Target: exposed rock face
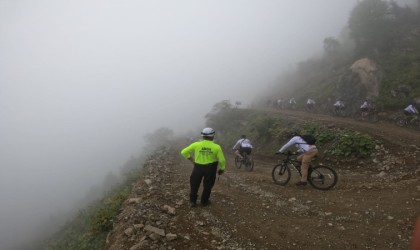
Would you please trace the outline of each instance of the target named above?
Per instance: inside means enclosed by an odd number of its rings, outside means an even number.
[[[363,85],[366,91],[366,97],[378,97],[379,95],[380,86],[382,78],[382,74],[375,62],[367,58],[356,60],[350,68],[352,72],[357,74],[360,79],[360,84]]]

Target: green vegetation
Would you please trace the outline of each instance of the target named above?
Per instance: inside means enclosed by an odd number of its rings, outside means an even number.
[[[131,192],[133,182],[138,179],[140,171],[132,169],[127,175],[128,177],[125,182],[119,185],[106,197],[99,201],[94,203],[86,209],[80,211],[77,217],[70,222],[59,232],[50,239],[44,248],[45,249],[81,250],[102,249],[104,246],[108,232],[112,230],[113,220],[118,214],[123,203]]]
[[[332,157],[350,157],[361,158],[370,156],[374,149],[377,142],[371,137],[365,134],[341,129],[322,126],[308,122],[304,123],[288,119],[280,114],[254,111],[250,110],[231,108],[227,107],[211,113],[211,119],[207,125],[211,126],[217,130],[217,141],[223,146],[228,149],[234,144],[241,134],[245,134],[252,140],[255,147],[255,154],[271,156],[276,151],[287,141],[287,133],[295,131],[301,134],[312,134],[318,139],[316,144],[325,156]],[[235,126],[226,126],[226,124],[235,124]],[[222,135],[218,135],[220,130]]]

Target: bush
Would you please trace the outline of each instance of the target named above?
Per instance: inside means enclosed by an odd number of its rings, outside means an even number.
[[[374,149],[375,145],[375,141],[370,136],[363,134],[350,132],[348,131],[343,131],[338,134],[335,139],[336,142],[331,145],[330,149],[326,150],[326,153],[336,156],[349,156],[362,157],[366,157],[370,155]]]

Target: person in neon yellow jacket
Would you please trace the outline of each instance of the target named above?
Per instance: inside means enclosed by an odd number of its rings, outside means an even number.
[[[203,189],[201,199],[201,205],[206,206],[210,204],[210,200],[209,200],[212,188],[215,184],[216,174],[222,175],[225,170],[226,161],[220,145],[213,142],[215,131],[211,128],[204,128],[201,133],[203,140],[198,142],[193,143],[181,150],[182,156],[194,163],[194,167],[190,177],[190,207],[196,207],[197,194],[202,181],[203,183]],[[217,171],[218,164],[220,169]]]

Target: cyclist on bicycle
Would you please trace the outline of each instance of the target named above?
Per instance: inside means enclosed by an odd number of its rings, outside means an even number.
[[[297,149],[297,152],[301,154],[297,157],[297,160],[301,161],[301,180],[297,183],[295,184],[298,186],[302,186],[307,185],[308,170],[311,159],[318,153],[318,150],[315,145],[312,145],[305,141],[299,134],[295,132],[291,132],[288,136],[289,140],[286,144],[284,144],[276,154],[280,154],[285,152],[287,148],[291,147],[291,146],[295,145]]]
[[[313,110],[314,107],[316,103],[315,102],[312,98],[308,98],[307,101],[307,107],[309,111]]]
[[[297,103],[296,102],[295,98],[293,96],[289,101],[289,106],[291,109],[295,109]]]
[[[343,111],[345,107],[345,106],[344,102],[339,99],[333,104],[334,108],[334,112],[336,115]]]
[[[373,108],[371,104],[368,100],[365,100],[361,106],[360,105],[361,117],[363,121],[366,117],[367,117],[369,113]]]
[[[235,155],[239,157],[241,160],[243,157],[243,153],[247,153],[249,155],[251,154],[253,146],[252,145],[249,139],[246,138],[246,135],[242,135],[240,139],[236,142],[232,149],[235,150]]]

